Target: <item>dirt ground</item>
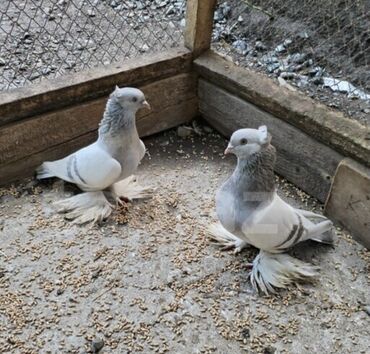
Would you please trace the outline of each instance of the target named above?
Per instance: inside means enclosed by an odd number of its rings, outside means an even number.
[[[213,133],[180,139],[174,130],[145,140],[149,153],[138,172],[142,183],[156,186],[157,190],[152,200],[132,203],[116,212],[110,220],[98,227],[74,226],[53,212],[52,203],[72,192],[59,181],[35,185],[30,181],[1,191],[0,218],[0,353],[91,353],[93,340],[104,339],[103,353],[368,353],[370,317],[370,296],[370,253],[356,243],[346,233],[339,231],[335,248],[306,243],[292,253],[322,268],[317,284],[303,285],[270,297],[257,296],[251,289],[245,264],[256,256],[256,250],[249,249],[236,256],[231,252],[222,252],[204,237],[204,228],[215,219],[214,206],[214,191],[232,171],[235,160],[221,155],[226,143],[224,139]],[[280,195],[298,206],[319,210],[321,206],[313,199],[284,181],[278,179]]]

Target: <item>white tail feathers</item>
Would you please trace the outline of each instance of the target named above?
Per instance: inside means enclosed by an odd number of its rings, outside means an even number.
[[[44,162],[43,164],[39,166],[36,170],[37,175],[37,179],[41,179],[53,177],[56,175],[54,173],[50,171],[49,166],[49,162]]]
[[[228,231],[218,222],[213,224],[208,227],[207,232],[209,237],[225,249],[231,248],[235,247],[235,253],[239,252],[249,244],[245,241],[240,239]]]
[[[102,221],[108,217],[112,212],[113,207],[108,201],[102,191],[98,191],[96,192],[88,192],[82,193],[66,199],[54,203],[56,208],[59,213],[65,213],[65,218],[69,220],[73,220],[73,224],[83,224],[89,222],[98,223]]]
[[[113,194],[119,197],[123,197],[129,199],[127,200],[142,199],[151,198],[154,191],[153,187],[144,187],[139,185],[135,176],[133,175],[125,179],[114,184],[111,188]]]
[[[260,291],[267,295],[270,293],[276,293],[276,288],[284,288],[293,283],[301,281],[310,281],[318,275],[318,268],[310,264],[301,261],[286,254],[272,254],[261,250],[253,262],[253,267],[250,273],[250,279],[252,286],[256,291]]]

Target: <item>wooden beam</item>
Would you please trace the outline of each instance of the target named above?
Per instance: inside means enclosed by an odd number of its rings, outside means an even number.
[[[207,121],[226,136],[230,136],[232,132],[238,129],[247,127],[256,128],[261,125],[266,124],[271,135],[273,144],[277,149],[277,157],[276,172],[281,175],[321,201],[325,201],[338,163],[342,160],[342,156],[330,148],[322,144],[293,126],[259,109],[253,105],[217,86],[200,78],[199,85],[199,98],[200,112]]]
[[[81,147],[93,141],[96,137],[96,131],[104,110],[107,97],[36,116],[30,119],[8,125],[0,130],[0,184],[5,184],[16,179],[31,175],[35,167],[45,160],[60,158]],[[198,114],[198,101],[196,95],[196,76],[192,74],[180,74],[141,87],[152,107],[152,111],[140,111],[137,117],[137,125],[140,136],[147,136],[178,125],[191,120]]]
[[[0,93],[0,126],[35,115],[69,106],[108,95],[116,85],[123,86],[142,86],[148,83],[181,73],[190,71],[191,65],[191,54],[187,48],[178,48],[148,56],[127,60],[109,65],[63,76],[59,78],[42,81],[41,83]]]
[[[300,93],[290,91],[277,85],[274,81],[264,75],[237,66],[213,52],[209,51],[194,61],[194,66],[200,76],[264,110],[283,120],[305,132],[310,136],[326,145],[330,146],[343,155],[350,156],[370,167],[370,150],[369,129],[357,122],[344,116],[341,112],[335,111]]]
[[[348,229],[358,242],[370,249],[370,169],[363,166],[350,159],[344,159],[340,164],[336,172],[330,193],[326,202],[325,209],[326,214],[331,218]]]
[[[196,57],[210,48],[213,26],[214,12],[217,1],[215,0],[187,0],[186,22],[185,35],[185,46],[193,52],[193,56]]]

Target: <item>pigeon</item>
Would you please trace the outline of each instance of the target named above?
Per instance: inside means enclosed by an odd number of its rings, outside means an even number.
[[[128,200],[150,197],[152,189],[148,187],[142,187],[138,185],[134,174],[146,151],[144,143],[140,139],[136,128],[135,115],[138,110],[145,107],[150,110],[150,106],[146,100],[143,92],[138,89],[129,87],[121,88],[117,86],[111,94],[107,102],[103,117],[99,125],[97,141],[59,160],[43,163],[36,171],[38,179],[56,177],[76,185],[84,192],[55,203],[58,212],[65,213],[65,217],[77,224],[83,224],[89,222],[100,222],[105,219],[111,214],[113,208],[110,199],[120,204]]]
[[[332,222],[323,216],[309,211],[294,208],[277,195],[275,183],[274,168],[276,157],[276,150],[271,143],[271,136],[268,132],[266,126],[261,126],[257,129],[241,129],[234,132],[224,154],[234,154],[237,158],[237,165],[233,173],[223,184],[216,194],[216,211],[219,221],[208,228],[208,235],[226,248],[234,248],[236,252],[240,252],[244,247],[251,245],[261,250],[251,265],[252,269],[249,275],[252,286],[257,292],[261,291],[266,294],[275,293],[278,288],[285,288],[289,285],[300,280],[312,280],[317,274],[317,267],[299,260],[286,254],[289,249],[299,243],[306,240],[312,240],[323,243],[333,244]]]

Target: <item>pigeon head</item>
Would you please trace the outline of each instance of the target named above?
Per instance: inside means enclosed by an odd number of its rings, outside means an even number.
[[[129,87],[121,88],[120,89],[117,85],[111,96],[113,98],[118,102],[121,107],[135,112],[141,108],[146,108],[150,109],[150,105],[146,100],[143,92],[138,89]]]
[[[252,155],[256,153],[269,146],[271,138],[270,134],[267,131],[267,126],[261,126],[257,129],[241,129],[234,132],[231,137],[228,145],[225,151],[225,154],[233,154],[240,158],[247,158]]]

